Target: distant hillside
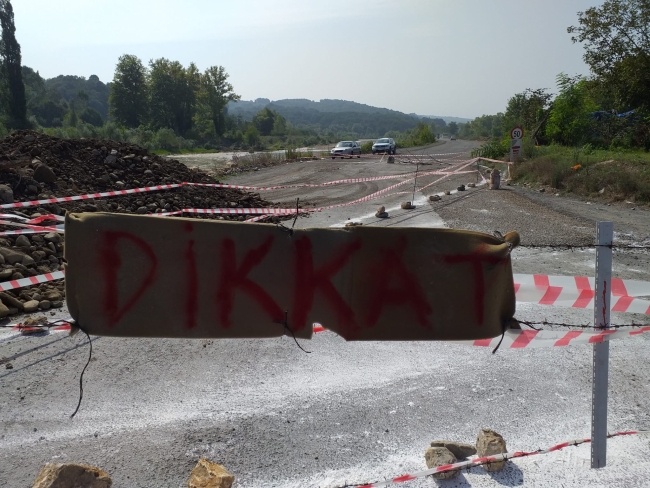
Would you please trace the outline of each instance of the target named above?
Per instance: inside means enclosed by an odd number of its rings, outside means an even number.
[[[324,99],[317,102],[305,99],[286,99],[274,101],[263,98],[259,98],[253,101],[241,101],[228,104],[229,115],[240,116],[246,120],[251,120],[261,110],[266,107],[279,113],[294,126],[316,128],[320,131],[328,131],[339,134],[349,134],[356,137],[379,137],[391,131],[402,131],[414,128],[418,122],[422,120],[429,124],[444,127],[447,123],[442,119],[423,119],[419,116],[406,114],[398,111],[376,107],[349,101]]]
[[[448,124],[452,122],[455,122],[459,124],[463,124],[471,121],[475,119],[473,119],[457,117],[449,116],[427,115],[416,115],[419,117],[431,119],[442,119]]]

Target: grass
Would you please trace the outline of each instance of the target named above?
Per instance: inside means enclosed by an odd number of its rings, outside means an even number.
[[[525,161],[512,165],[512,177],[515,182],[542,185],[591,198],[600,198],[610,201],[631,201],[641,203],[650,203],[650,153],[633,150],[600,150],[589,147],[573,148],[552,145],[534,148],[530,158]]]

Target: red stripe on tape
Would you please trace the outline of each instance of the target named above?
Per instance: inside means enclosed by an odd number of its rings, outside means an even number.
[[[530,331],[526,330],[521,333],[513,343],[510,348],[523,348],[527,346],[535,337],[539,331],[534,330]]]
[[[588,306],[595,295],[595,291],[590,289],[582,289],[578,298],[574,304],[573,303],[573,308],[585,308]]]
[[[572,340],[577,337],[578,337],[583,333],[580,331],[571,331],[566,333],[564,337],[555,342],[554,346],[568,346],[571,340]]]
[[[546,291],[544,295],[538,304],[545,305],[553,305],[561,293],[563,289],[561,287],[549,286]]]
[[[626,296],[621,296],[614,307],[612,307],[611,311],[616,312],[623,312],[627,311],[627,310],[634,299],[635,298],[631,297],[624,295]],[[626,290],[625,293],[627,293]]]
[[[542,287],[548,287],[550,286],[549,279],[548,275],[533,275],[534,281],[535,286]]]
[[[604,337],[608,335],[612,334],[616,332],[616,330],[612,330],[610,329],[608,330],[604,330],[602,331],[598,334],[593,336],[589,338],[589,343],[600,343],[604,341]]]
[[[475,340],[473,344],[474,346],[483,347],[489,347],[491,343],[492,339],[485,339],[481,340]]]

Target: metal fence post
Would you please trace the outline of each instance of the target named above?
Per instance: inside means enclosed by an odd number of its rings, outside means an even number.
[[[600,468],[606,466],[607,423],[608,381],[609,341],[593,344],[592,410],[591,441],[591,468]],[[595,281],[594,314],[594,327],[602,329],[609,328],[610,319],[611,297],[613,226],[613,222],[598,222],[596,236],[596,258]]]

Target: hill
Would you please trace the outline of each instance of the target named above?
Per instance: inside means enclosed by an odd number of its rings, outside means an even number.
[[[331,99],[323,99],[318,102],[306,99],[287,99],[272,101],[265,98],[259,98],[253,101],[241,101],[229,103],[227,108],[230,115],[235,116],[240,116],[245,120],[252,120],[257,113],[266,107],[279,113],[289,122],[293,125],[300,128],[312,128],[322,132],[345,133],[358,138],[367,137],[371,138],[381,136],[391,131],[403,131],[414,128],[418,122],[423,121],[431,125],[442,127],[447,126],[442,118],[425,118],[412,114],[407,114],[397,111],[368,105],[350,101]]]

